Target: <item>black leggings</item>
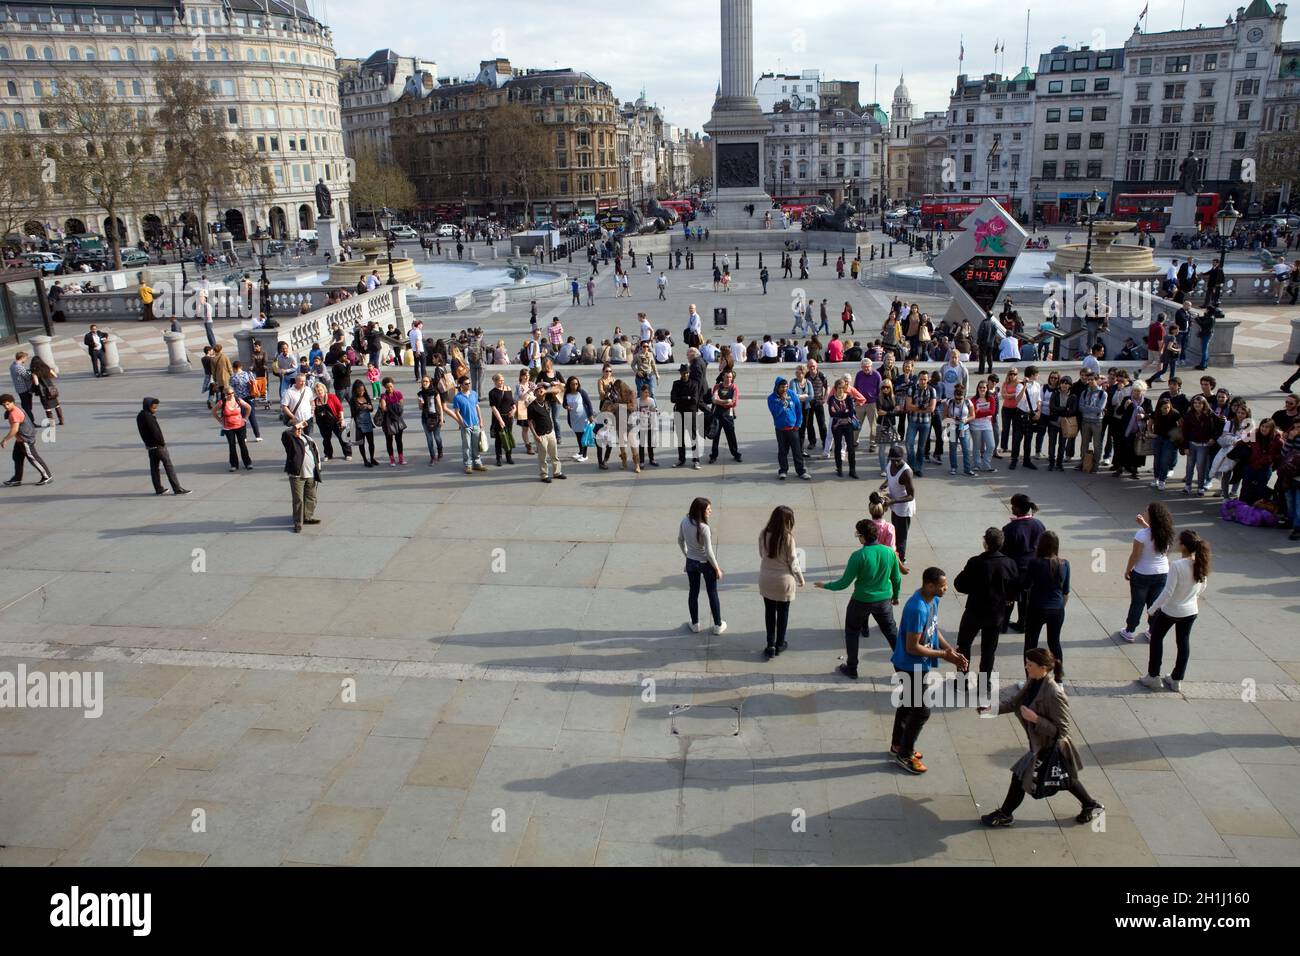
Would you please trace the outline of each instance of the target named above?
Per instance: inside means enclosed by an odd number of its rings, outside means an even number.
[[[1019,776],[1013,774],[1009,788],[1001,809],[1002,813],[1010,817],[1023,801],[1026,795]],[[1098,805],[1078,779],[1069,785],[1068,791],[1078,799],[1084,808]]]
[[[895,530],[895,548],[900,562],[905,562],[908,534],[911,518],[910,516],[902,516],[891,513],[891,523]]]
[[[854,444],[855,430],[851,427],[833,429],[834,447],[833,451],[835,466],[837,474],[842,474],[842,465],[840,457],[842,446],[847,446],[847,456],[850,475],[856,474],[856,460]]]
[[[1007,452],[1013,435],[1014,427],[1014,423],[1018,409],[1002,407],[1001,412],[1001,421],[1000,448],[1002,452]]]
[[[1163,611],[1158,611],[1151,618],[1148,675],[1158,678],[1163,658],[1163,640],[1171,628],[1175,629],[1175,636],[1177,651],[1175,665],[1170,675],[1172,680],[1183,680],[1190,657],[1190,634],[1197,615],[1193,615],[1177,618],[1166,615]]]
[[[1060,639],[1065,613],[1064,608],[1049,609],[1039,608],[1030,604],[1025,607],[1025,639],[1024,648],[1026,652],[1038,646],[1040,630],[1046,625],[1048,647],[1059,663],[1064,661]]]
[[[361,432],[357,444],[362,456],[363,461],[369,461],[373,462],[375,459],[375,444],[373,431]],[[367,455],[367,447],[368,449],[368,458]]]
[[[402,431],[390,432],[385,431],[385,436],[387,452],[391,458],[395,454],[400,455],[404,455],[403,444],[403,435]],[[396,452],[394,452],[394,444],[396,447]]]
[[[786,633],[791,602],[787,601],[777,601],[772,599],[764,598],[765,619],[767,643],[769,647],[786,642]]]

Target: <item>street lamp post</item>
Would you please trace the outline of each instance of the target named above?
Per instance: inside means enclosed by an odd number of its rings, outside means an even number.
[[[255,255],[259,258],[260,268],[260,275],[259,286],[262,310],[269,317],[272,310],[269,279],[266,269],[266,254],[270,236],[260,225],[250,238]]]
[[[392,232],[394,217],[391,210],[386,207],[381,210],[380,217],[381,225],[384,231],[388,262],[388,278],[386,284],[392,286],[397,284],[393,268],[392,251],[393,247]]]
[[[179,218],[171,224],[171,229],[173,234],[178,262],[181,266],[182,278],[181,289],[183,293],[188,281],[186,271],[184,256],[182,250],[182,244],[184,233],[184,222]]]
[[[1226,261],[1227,244],[1234,231],[1236,224],[1241,219],[1241,213],[1236,210],[1231,197],[1225,206],[1218,214],[1216,221],[1216,229],[1220,239],[1220,248],[1219,271],[1223,272]],[[1224,314],[1219,307],[1219,303],[1222,293],[1222,282],[1213,290],[1213,296],[1210,305],[1211,314],[1216,318],[1222,318]]]
[[[1093,231],[1093,224],[1102,201],[1102,198],[1095,188],[1089,196],[1083,201],[1088,214],[1088,228],[1085,262],[1080,274],[1090,275],[1094,273],[1091,264],[1091,247]]]

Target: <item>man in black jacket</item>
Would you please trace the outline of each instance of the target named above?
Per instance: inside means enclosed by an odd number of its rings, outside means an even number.
[[[993,672],[997,647],[1005,616],[1007,603],[1015,599],[1019,591],[1020,572],[1016,561],[1003,553],[1004,533],[998,528],[990,527],[983,534],[983,553],[970,559],[954,581],[957,592],[969,595],[959,625],[958,650],[969,659],[976,634],[981,638],[979,672],[986,675]]]
[[[317,486],[321,479],[320,465],[321,459],[319,449],[305,432],[306,421],[299,421],[282,433],[282,441],[286,454],[285,472],[289,477],[291,487],[293,526],[294,533],[301,532],[304,524],[312,525],[322,523],[314,515],[317,499]]]
[[[140,436],[149,453],[150,472],[156,495],[165,495],[166,490],[161,481],[160,466],[164,468],[174,494],[178,496],[191,494],[190,490],[183,488],[176,474],[159,424],[156,417],[159,400],[152,397],[144,397],[142,410],[137,416],[137,425]]]
[[[107,377],[108,373],[105,364],[105,345],[109,335],[92,323],[87,333],[83,337],[83,343],[87,349],[90,359],[93,373],[95,377]]]
[[[700,447],[697,428],[697,415],[702,410],[703,400],[702,394],[703,386],[702,382],[692,375],[692,367],[687,364],[682,364],[679,369],[680,375],[679,380],[673,383],[670,396],[676,420],[675,424],[678,434],[678,446],[679,460],[675,467],[683,467],[686,462],[686,433],[689,426],[692,454],[692,468],[700,469]]]

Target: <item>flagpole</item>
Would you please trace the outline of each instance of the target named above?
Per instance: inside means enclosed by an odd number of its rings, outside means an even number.
[[[1025,51],[1024,56],[1024,65],[1027,69],[1028,63],[1028,54],[1030,31],[1030,10],[1027,8],[1026,13]]]

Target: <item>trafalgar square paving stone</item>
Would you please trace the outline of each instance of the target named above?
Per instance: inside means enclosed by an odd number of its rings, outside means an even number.
[[[903,599],[932,564],[954,575],[979,548],[983,528],[1008,521],[1007,498],[1027,490],[1074,569],[1062,645],[1084,783],[1107,808],[1101,822],[1076,826],[1073,800],[1025,801],[1011,830],[984,830],[978,817],[997,805],[1026,740],[1013,718],[983,719],[972,709],[935,710],[921,740],[929,773],[910,778],[887,758],[892,667],[877,629],[866,638],[858,683],[837,677],[846,596],[812,589],[842,572],[879,469],[864,448],[858,482],[835,478],[831,461],[812,460],[813,482],[775,481],[775,443],[764,399],[780,369],[740,366],[742,462],[674,470],[675,447],[639,476],[570,461],[574,435],[562,427],[565,481],[543,486],[522,448],[514,466],[464,476],[454,426],[445,429],[446,459],[427,468],[418,426],[408,433],[410,466],[372,469],[336,460],[326,467],[316,526],[292,535],[278,424],[267,412],[251,473],[228,474],[225,444],[198,394],[199,373],[171,375],[149,350],[122,375],[96,381],[75,355],[59,355],[67,426],[42,448],[55,483],[4,489],[0,499],[0,671],[102,672],[103,716],[70,709],[0,707],[0,865],[270,865],[1005,864],[1174,866],[1300,864],[1300,587],[1297,544],[1283,532],[1221,522],[1218,499],[1164,494],[1178,525],[1208,537],[1215,557],[1181,694],[1140,687],[1148,646],[1117,639],[1129,593],[1122,576],[1138,513],[1155,494],[1146,483],[1040,470],[967,479],[934,465],[919,482]],[[837,279],[817,254],[808,283],[774,278],[764,299],[748,252],[728,293],[713,293],[706,252],[693,272],[672,270],[664,304],[638,257],[630,301],[614,299],[609,267],[601,267],[595,307],[540,300],[542,325],[555,313],[578,340],[635,332],[639,310],[679,338],[692,301],[709,323],[716,305],[729,308],[727,337],[789,333],[791,289],[828,301],[833,331],[844,300],[853,302],[864,338],[874,338],[894,290]],[[765,662],[756,536],[775,504],[793,508],[808,581],[791,608],[789,651]],[[689,632],[677,525],[696,495],[712,499],[726,633]],[[154,497],[134,421],[144,395],[161,398],[160,421],[189,498]],[[1247,343],[1218,378],[1265,415],[1281,405],[1279,353]],[[529,326],[526,304],[425,318],[427,335],[478,325],[516,350]],[[1020,634],[1004,635],[998,660],[1005,683],[1020,679]],[[964,598],[951,589],[941,603],[940,628],[954,636]],[[677,365],[661,369],[663,403]],[[946,302],[921,298],[922,308],[941,315]],[[410,368],[393,375],[409,391]]]

